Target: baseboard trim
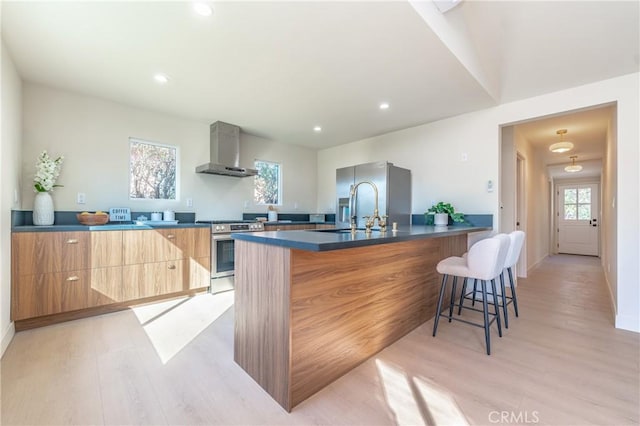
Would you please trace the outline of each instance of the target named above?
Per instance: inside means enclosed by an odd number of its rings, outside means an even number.
[[[632,316],[616,315],[615,322],[615,327],[619,329],[640,333],[640,322],[638,316]]]
[[[547,255],[544,256],[532,265],[527,268],[527,274],[528,274],[541,265],[544,260],[549,256]]]
[[[1,359],[5,352],[12,340],[15,335],[15,323],[11,322],[4,333],[3,334],[0,345],[0,357]]]

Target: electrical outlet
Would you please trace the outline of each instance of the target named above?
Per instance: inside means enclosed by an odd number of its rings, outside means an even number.
[[[492,180],[488,180],[487,183],[487,192],[493,192],[494,187],[493,184]]]
[[[192,198],[188,198],[187,197],[186,202],[187,207],[193,207],[193,200]]]
[[[86,194],[84,193],[78,192],[77,195],[77,204],[85,204],[86,202]]]
[[[250,206],[250,201],[246,200],[244,202],[244,209],[248,209]]]
[[[298,203],[296,200],[294,203],[293,209],[294,207],[294,210],[297,210],[298,208]]]
[[[464,162],[468,161],[468,153],[464,152],[461,155],[461,161]]]

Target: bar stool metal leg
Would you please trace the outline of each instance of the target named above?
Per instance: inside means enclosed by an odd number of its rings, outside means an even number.
[[[502,337],[502,332],[500,314],[498,300],[496,291],[496,287],[495,278],[491,280],[493,296],[493,300],[494,310],[496,316],[496,320],[498,329],[499,337]]]
[[[474,279],[473,294],[472,302],[472,306],[475,306],[476,299],[477,285],[477,280]]]
[[[485,340],[487,355],[490,355],[490,333],[489,326],[490,326],[487,300],[486,281],[481,279],[482,298],[483,308],[484,324]]]
[[[464,277],[462,289],[459,302],[458,309],[458,315],[461,315],[461,313],[463,306],[464,300],[466,295],[466,291],[467,287],[468,277]]]
[[[508,272],[510,283],[511,291],[511,295],[513,302],[515,314],[516,317],[518,317],[518,309],[516,291],[514,282],[513,277],[512,269],[510,266],[507,270]]]
[[[505,327],[506,328],[508,329],[508,307],[506,294],[504,280],[504,272],[503,270],[500,274],[501,295],[502,301],[503,310]]]
[[[441,313],[441,309],[443,298],[444,293],[446,286],[448,275],[444,274],[443,277],[438,301],[437,308],[434,320],[433,336],[435,337],[436,335],[439,318]]]
[[[457,276],[453,276],[453,281],[450,299],[449,314],[449,322],[452,322],[453,313],[455,302],[455,295],[457,283]]]

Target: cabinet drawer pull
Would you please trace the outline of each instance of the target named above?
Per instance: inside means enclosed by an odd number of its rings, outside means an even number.
[[[78,281],[79,279],[79,277],[77,276],[71,276],[67,278],[66,281]]]
[[[168,234],[167,237],[169,239],[174,239],[175,237],[175,235],[173,234]]]
[[[172,270],[176,269],[176,266],[174,265],[170,265],[169,264],[168,269]]]
[[[69,239],[65,242],[68,244],[77,244],[78,242],[78,240],[76,239]]]

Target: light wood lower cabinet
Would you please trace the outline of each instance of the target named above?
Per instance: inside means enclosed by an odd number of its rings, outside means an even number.
[[[167,228],[158,230],[149,230],[12,233],[12,319],[16,321],[127,302],[202,289],[210,286],[210,228]]]
[[[13,318],[15,320],[60,313],[89,307],[88,293],[89,283],[87,270],[73,271],[21,276],[18,280],[13,296],[15,308]]]

